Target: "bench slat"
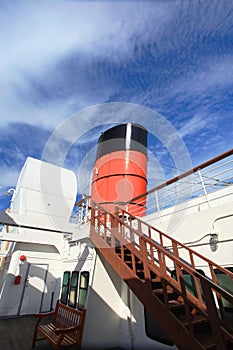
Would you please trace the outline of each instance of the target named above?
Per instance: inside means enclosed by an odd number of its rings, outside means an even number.
[[[57,335],[53,332],[57,329],[56,328],[54,325],[48,324],[50,325],[43,325],[38,328],[38,332],[47,339],[50,343],[55,344],[57,344],[59,340],[60,335]],[[76,343],[73,337],[72,337],[67,334],[66,334],[63,339],[61,343],[60,342],[61,346],[68,346]]]

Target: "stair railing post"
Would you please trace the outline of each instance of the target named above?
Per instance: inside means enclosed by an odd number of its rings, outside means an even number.
[[[203,302],[203,301],[201,289],[200,281],[195,275],[191,276],[194,278],[194,282],[197,294],[198,299],[202,304]],[[196,269],[193,255],[193,252],[189,250],[189,253],[191,265],[194,270]]]
[[[151,281],[150,271],[148,267],[148,261],[149,261],[148,257],[148,253],[146,245],[147,244],[145,238],[142,236],[139,237],[140,251],[142,255],[144,275],[145,281],[145,283],[149,289],[150,294],[152,292],[152,288]]]
[[[187,297],[187,293],[184,278],[182,273],[182,276],[180,276],[180,280],[179,281],[181,288],[182,297],[184,302],[185,314],[188,321],[188,327],[191,334],[195,339],[195,334],[193,324],[191,318],[191,314]]]
[[[96,232],[96,206],[94,202],[91,207],[91,224],[90,228],[91,234],[95,232]]]
[[[116,243],[115,237],[117,236],[118,228],[118,223],[116,217],[110,214],[109,215],[110,219],[111,235],[111,246],[112,248],[115,247],[115,241]],[[118,215],[118,211],[114,214],[117,215]]]
[[[130,240],[134,245],[134,234],[132,228],[132,218],[130,215],[129,219],[129,223],[128,221],[129,225],[130,229],[129,227],[130,233]]]
[[[177,282],[179,283],[180,290],[183,294],[184,289],[183,282],[184,282],[182,269],[181,266],[174,262],[174,266],[176,273]],[[177,245],[178,244],[174,241],[172,241],[172,245],[174,256],[179,259],[179,253]],[[186,291],[185,292],[186,294]]]
[[[104,232],[104,237],[103,237],[106,243],[107,237],[107,232],[108,234],[107,229],[107,217],[106,213],[104,213],[104,217],[103,224],[104,228],[103,226]]]
[[[201,279],[201,283],[208,312],[210,325],[212,330],[213,336],[215,340],[217,348],[217,350],[227,350],[227,347],[225,342],[223,338],[223,335],[220,328],[220,320],[218,315],[216,303],[215,304],[213,293],[211,288],[206,279]]]

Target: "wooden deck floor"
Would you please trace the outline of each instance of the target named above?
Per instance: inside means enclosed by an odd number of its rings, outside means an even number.
[[[34,315],[30,315],[28,316],[15,317],[5,318],[0,318],[0,350],[30,350],[34,349],[31,346],[34,329],[36,319]],[[46,340],[40,340],[36,342],[34,350],[55,350]],[[110,348],[109,350],[126,350],[120,347]]]
[[[24,316],[13,318],[0,318],[0,349],[5,350],[32,350],[31,345],[35,322],[36,322],[36,318],[32,315],[28,316]],[[35,350],[52,350],[53,348],[46,340],[42,340],[36,342]]]

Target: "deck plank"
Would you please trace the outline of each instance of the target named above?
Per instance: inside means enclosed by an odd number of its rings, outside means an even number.
[[[34,315],[29,315],[27,316],[0,318],[0,350],[54,350],[51,344],[48,343],[45,339],[37,341],[34,349],[31,347],[34,330],[35,322],[36,324],[36,319]],[[112,347],[107,350],[126,350],[120,346],[118,347]],[[68,349],[74,349],[77,347],[71,347]],[[37,336],[40,338],[40,335]],[[96,350],[96,348],[92,349]]]
[[[35,325],[36,319],[34,315],[30,315],[28,316],[14,317],[4,318],[0,318],[0,349],[9,350],[31,350],[32,339]],[[36,342],[35,350],[51,350],[54,348],[45,340]]]

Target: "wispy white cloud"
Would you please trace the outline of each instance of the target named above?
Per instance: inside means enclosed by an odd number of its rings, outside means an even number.
[[[108,83],[108,79],[104,66],[98,69],[98,74],[94,69],[91,73],[91,78],[85,68],[85,60],[91,67],[92,61],[101,58],[116,64],[132,56],[136,40],[148,35],[149,23],[153,19],[156,24],[153,30],[153,35],[162,30],[160,24],[165,22],[170,16],[167,4],[158,3],[155,10],[151,2],[144,6],[143,2],[138,2],[136,8],[133,2],[97,2],[41,1],[33,4],[27,1],[16,2],[12,3],[5,2],[0,17],[0,31],[5,34],[0,37],[0,47],[4,48],[1,55],[0,68],[0,80],[1,102],[0,106],[2,123],[6,122],[23,120],[28,123],[53,127],[69,115],[74,99],[76,108],[83,108],[87,106],[108,100],[113,91],[111,87],[112,81]],[[73,65],[79,56],[84,67],[74,71],[75,76],[69,82],[67,76],[62,76],[62,67],[61,62],[67,60]],[[63,81],[64,87],[69,86],[70,96],[59,94],[59,87],[48,82],[56,82],[58,73]],[[85,73],[87,79],[98,80],[105,73],[105,80],[101,87],[94,84],[92,88],[85,89]],[[48,97],[46,100],[39,103],[34,100],[33,91],[37,88],[42,95],[43,88]],[[79,86],[77,93],[72,93],[72,85],[75,80],[75,85]],[[32,79],[37,82],[38,86],[32,85]],[[51,94],[56,91],[55,96]],[[40,96],[42,101],[44,96]]]
[[[181,137],[183,138],[186,136],[196,135],[196,134],[202,130],[204,130],[207,125],[209,125],[210,120],[208,120],[207,116],[204,116],[200,114],[197,114],[195,115],[187,121],[183,122],[181,127],[178,131]]]
[[[230,43],[232,31],[228,15],[233,8],[228,1],[211,0],[203,2],[167,1],[83,1],[3,1],[0,5],[0,46],[1,50],[0,69],[0,106],[1,128],[8,123],[17,121],[21,123],[32,124],[44,129],[57,130],[65,123],[62,134],[58,134],[60,144],[50,144],[50,155],[52,160],[63,161],[72,144],[77,141],[77,129],[79,137],[95,126],[107,123],[126,121],[118,115],[113,115],[84,113],[80,115],[75,124],[66,123],[68,117],[85,108],[105,102],[122,101],[150,106],[166,117],[179,131],[180,137],[191,142],[197,140],[208,149],[207,140],[214,140],[216,130],[220,125],[221,117],[224,121],[218,135],[218,145],[229,143],[231,133],[224,130],[228,118],[228,130],[230,130],[229,111],[229,98],[224,100],[226,92],[232,88],[232,47]],[[80,144],[96,139],[95,135],[87,134],[80,139]],[[147,125],[150,131],[158,131],[158,125],[152,120]],[[28,137],[28,144],[33,145],[35,130]],[[45,137],[39,146],[41,150],[46,147]],[[177,140],[171,136],[169,146]],[[82,162],[82,158],[73,158],[74,162]],[[144,122],[139,114],[137,122]],[[18,152],[19,158],[21,150],[19,145]],[[161,125],[160,132],[165,133]],[[9,164],[9,180],[11,171]]]
[[[232,54],[215,56],[208,56],[202,61],[200,61],[198,67],[192,71],[189,72],[186,77],[179,78],[172,84],[172,88],[177,94],[182,93],[184,98],[190,98],[190,96],[194,98],[197,96],[203,97],[208,94],[224,89],[228,89],[233,87],[233,82],[232,78],[233,74],[233,67],[232,63],[233,55],[233,49]]]

